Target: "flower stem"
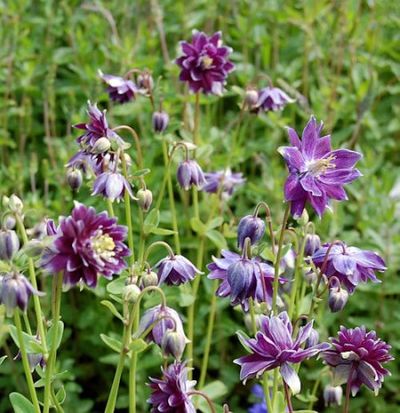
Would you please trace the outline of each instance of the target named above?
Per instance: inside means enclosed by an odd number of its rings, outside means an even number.
[[[52,345],[50,349],[49,357],[46,368],[45,380],[44,397],[44,404],[43,413],[49,413],[51,395],[52,377],[56,359],[57,346],[57,342],[60,313],[62,287],[63,275],[64,274],[60,273],[53,277],[52,305],[53,318],[52,320],[53,330]]]
[[[343,411],[343,413],[348,413],[349,411],[350,400],[351,384],[351,380],[349,379],[346,386],[345,401]]]
[[[143,169],[143,158],[141,148],[140,139],[136,131],[131,127],[127,125],[121,125],[114,128],[113,127],[113,131],[124,130],[125,130],[129,131],[135,143],[137,155],[137,164],[139,169]]]
[[[111,200],[108,197],[107,199],[107,205],[108,213],[110,217],[114,217],[115,216],[113,208],[113,204]]]
[[[200,396],[204,398],[205,399],[207,403],[210,408],[210,412],[212,413],[216,413],[216,411],[212,401],[211,400],[206,394],[200,391],[195,391],[195,390],[188,393],[189,396],[194,395]]]
[[[136,372],[138,356],[138,352],[132,352],[131,357],[129,376],[129,413],[136,413]],[[133,331],[137,330],[139,324],[139,320],[140,312],[136,311],[133,322]],[[131,335],[132,331],[128,334]]]
[[[200,144],[199,143],[199,131],[200,111],[200,92],[197,92],[195,96],[196,96],[195,101],[194,123],[193,136],[193,143],[196,145]]]
[[[288,386],[285,381],[283,381],[285,396],[287,403],[288,412],[291,413],[293,413],[293,409],[291,401],[290,391],[288,387]]]
[[[23,339],[21,321],[19,311],[20,310],[16,309],[14,315],[14,319],[17,332],[17,335],[19,343],[19,347],[21,352],[22,362],[25,374],[30,396],[33,404],[35,413],[40,413],[41,411],[33,381],[30,369],[28,358]]]
[[[269,388],[269,376],[268,372],[265,372],[263,376],[263,387],[266,401],[267,407],[267,411],[269,412],[273,412],[273,408],[270,395]]]

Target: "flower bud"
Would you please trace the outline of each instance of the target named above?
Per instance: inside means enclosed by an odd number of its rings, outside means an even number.
[[[143,71],[137,78],[137,85],[141,90],[142,94],[144,92],[148,93],[151,92],[154,86],[154,81],[152,76],[151,75],[148,71]]]
[[[81,171],[78,169],[71,169],[67,171],[67,182],[71,189],[75,191],[79,189],[81,187],[82,183],[83,180]]]
[[[340,282],[335,276],[330,279],[329,296],[328,301],[329,307],[332,312],[338,312],[342,310],[345,306],[348,300],[349,295],[347,290],[341,287]]]
[[[16,232],[13,230],[0,230],[0,260],[11,260],[16,252],[18,252],[20,246],[20,242]]]
[[[179,166],[177,172],[177,179],[179,184],[184,190],[188,190],[192,185],[200,189],[206,182],[204,176],[203,171],[195,160],[184,160]]]
[[[327,385],[324,389],[323,393],[325,404],[326,407],[331,406],[340,406],[342,401],[343,391],[341,386],[335,386]]]
[[[321,243],[320,238],[317,234],[306,234],[306,239],[304,251],[304,256],[311,256],[321,247]]]
[[[298,224],[301,226],[305,226],[309,221],[309,217],[308,213],[306,209],[304,209],[301,215],[297,219]]]
[[[169,116],[166,112],[162,111],[158,112],[154,112],[152,117],[152,121],[153,129],[156,133],[161,133],[165,131],[168,126],[169,120]]]
[[[246,91],[244,99],[245,104],[248,108],[252,108],[257,104],[258,100],[258,92],[257,90],[253,88],[250,88],[246,90]]]
[[[242,249],[244,248],[245,239],[249,238],[252,245],[259,241],[263,236],[265,232],[265,222],[261,218],[251,215],[249,215],[242,218],[239,223],[238,228],[238,238],[237,242],[238,246]]]
[[[310,285],[317,281],[318,276],[317,275],[313,270],[309,270],[304,273],[304,278],[306,282]]]
[[[9,198],[8,205],[9,208],[12,212],[17,213],[21,213],[23,209],[23,204],[20,198],[14,194]]]
[[[101,154],[106,152],[110,149],[111,145],[111,143],[109,139],[105,137],[101,137],[101,138],[97,140],[95,144],[93,145],[92,152],[94,154]]]
[[[165,334],[162,340],[161,345],[162,352],[167,356],[172,355],[175,359],[180,360],[182,356],[185,349],[186,343],[186,337],[176,331],[168,330]]]
[[[124,287],[123,292],[123,297],[125,301],[132,303],[136,303],[138,299],[141,292],[140,288],[135,284],[129,284]]]
[[[10,230],[15,228],[16,224],[16,218],[11,215],[6,215],[3,219],[2,225],[4,229],[6,229]]]
[[[254,330],[253,322],[251,314],[249,312],[245,312],[244,317],[244,323],[248,331],[253,332]],[[261,319],[261,314],[256,314],[254,315],[256,327],[259,328]]]
[[[157,286],[158,284],[158,277],[157,273],[154,272],[149,270],[149,271],[144,271],[141,278],[143,285],[144,288],[151,286]]]
[[[26,243],[23,248],[23,252],[29,257],[33,258],[38,256],[41,255],[45,248],[46,247],[45,242],[42,241],[37,239],[33,239]]]
[[[150,208],[153,200],[153,196],[151,191],[147,189],[139,189],[136,195],[138,200],[138,204],[141,209],[146,212],[149,211]]]
[[[305,343],[305,349],[315,346],[319,343],[319,334],[317,330],[313,329],[312,329],[308,338]]]

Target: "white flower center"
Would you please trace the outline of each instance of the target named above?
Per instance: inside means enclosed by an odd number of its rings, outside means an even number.
[[[336,158],[334,155],[330,155],[329,157],[321,159],[310,161],[307,165],[307,171],[313,175],[314,176],[320,176],[320,175],[325,173],[328,169],[332,169],[336,167],[335,166],[332,161]]]
[[[91,238],[91,245],[94,252],[99,258],[106,260],[110,260],[115,254],[114,250],[115,246],[114,240],[108,234],[104,234],[101,230]]]

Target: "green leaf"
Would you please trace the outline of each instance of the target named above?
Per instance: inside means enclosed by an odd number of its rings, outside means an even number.
[[[140,177],[145,175],[151,172],[151,170],[147,168],[145,169],[139,170],[131,174],[133,175],[130,176],[135,177]]]
[[[116,279],[107,284],[106,289],[108,293],[115,295],[121,295],[125,286],[126,277],[120,277]]]
[[[68,370],[67,370],[62,371],[62,372],[54,374],[51,378],[51,382],[52,382],[56,380],[62,380],[67,378],[69,374],[70,374]],[[45,378],[44,376],[38,380],[34,383],[34,387],[37,388],[44,387],[45,385]]]
[[[135,353],[139,353],[145,350],[148,346],[148,345],[144,340],[140,338],[135,338],[137,339],[133,339],[130,344],[129,347],[130,350]]]
[[[45,351],[44,350],[40,343],[35,336],[32,336],[24,332],[22,332],[23,340],[26,352],[31,354],[38,353],[42,353]],[[8,325],[9,331],[12,338],[16,345],[20,348],[20,344],[18,338],[16,327],[12,325]]]
[[[123,316],[119,313],[114,304],[108,300],[102,300],[100,303],[109,309],[111,313],[122,321],[124,321],[124,320]]]
[[[64,329],[64,324],[62,321],[58,321],[57,337],[54,337],[55,329],[55,324],[51,326],[46,335],[47,342],[48,344],[48,348],[51,349],[53,345],[53,343],[56,343],[56,349],[58,349],[60,345]]]
[[[24,396],[22,394],[15,392],[14,392],[9,395],[9,398],[14,410],[14,413],[34,413],[35,411],[33,404]]]
[[[208,238],[214,243],[217,248],[222,250],[227,248],[227,243],[224,237],[219,231],[215,230],[211,229],[213,230],[208,230],[206,233],[207,238]]]
[[[143,233],[147,235],[151,233],[154,229],[158,227],[159,223],[159,210],[157,209],[152,209],[146,217],[143,226]]]
[[[204,235],[206,233],[207,229],[207,227],[200,219],[196,218],[191,218],[190,221],[191,226],[192,230],[200,235]]]
[[[177,232],[172,230],[161,228],[153,228],[151,231],[152,234],[159,235],[172,235],[176,233]]]
[[[227,394],[228,389],[227,388],[223,382],[219,381],[215,381],[211,383],[210,383],[203,388],[202,391],[203,392],[212,400],[214,400]],[[198,398],[198,404],[199,410],[205,413],[209,413],[210,409],[207,403],[204,399],[205,398]]]
[[[66,397],[66,392],[64,386],[60,386],[62,387],[57,391],[56,396],[57,401],[61,404],[65,401]]]
[[[212,229],[221,226],[223,223],[223,217],[217,217],[208,222],[207,227],[208,229]]]
[[[275,402],[273,406],[273,413],[285,413],[286,411],[286,404],[284,396],[282,392],[278,391],[275,398]]]
[[[118,340],[114,338],[108,336],[104,334],[100,334],[100,337],[104,343],[114,351],[118,353],[120,352],[122,347],[122,343]]]

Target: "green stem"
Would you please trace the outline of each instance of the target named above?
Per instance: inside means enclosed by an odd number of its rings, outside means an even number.
[[[252,328],[253,330],[253,334],[256,335],[257,331],[257,326],[256,322],[254,306],[254,302],[252,298],[250,298],[249,301],[249,306],[251,321]]]
[[[263,387],[266,401],[267,407],[268,412],[273,412],[273,408],[269,390],[269,376],[268,372],[265,372],[263,376]]]
[[[52,344],[46,368],[45,378],[44,399],[44,404],[43,413],[48,413],[50,408],[51,391],[53,371],[55,366],[57,347],[58,328],[59,324],[61,301],[63,274],[59,272],[53,279],[52,305],[53,317],[52,321],[53,329]]]
[[[136,372],[138,356],[138,352],[133,352],[131,355],[130,369],[129,376],[129,413],[136,413]],[[137,330],[139,324],[139,320],[140,312],[136,311],[134,318],[133,327],[133,331]]]
[[[197,92],[195,96],[196,96],[195,101],[195,107],[194,120],[193,139],[193,143],[197,146],[199,143],[199,130],[200,110],[200,92]]]
[[[22,362],[24,370],[29,391],[30,395],[34,408],[35,413],[41,413],[40,407],[31,373],[28,358],[23,339],[21,321],[18,308],[16,309],[14,315],[15,324],[17,332],[17,335],[19,343],[20,353],[21,351]]]
[[[128,245],[131,251],[130,260],[130,264],[133,265],[135,261],[134,243],[133,234],[132,216],[131,209],[131,201],[129,193],[125,189],[124,194],[125,208],[125,212],[126,220],[128,228]],[[128,181],[128,174],[126,160],[123,152],[120,157],[122,165],[123,175]]]
[[[107,199],[107,205],[108,213],[110,217],[114,217],[115,216],[114,212],[113,205],[112,201],[108,198]]]

